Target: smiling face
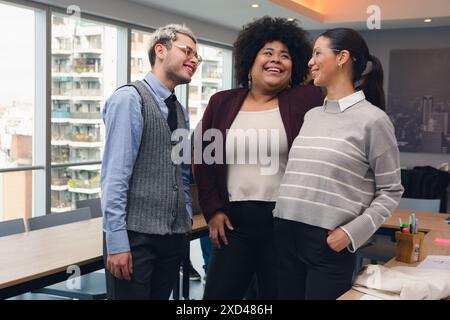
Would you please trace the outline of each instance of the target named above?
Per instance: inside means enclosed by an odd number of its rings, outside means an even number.
[[[291,79],[292,71],[292,60],[288,49],[286,45],[279,41],[267,42],[262,48],[261,48],[257,54],[251,70],[252,84],[252,88],[258,88],[270,92],[278,92],[288,86]]]
[[[166,76],[175,86],[181,84],[189,83],[197,68],[198,59],[194,57],[188,57],[186,50],[182,48],[186,46],[196,52],[197,48],[196,43],[189,37],[183,34],[177,33],[177,40],[173,42],[171,48],[167,50],[166,54],[162,63],[162,67]]]
[[[338,76],[339,70],[338,61],[338,57],[331,47],[330,39],[320,36],[316,41],[314,46],[313,53],[312,57],[309,62],[308,65],[311,70],[311,75],[313,79],[316,86],[327,87]]]

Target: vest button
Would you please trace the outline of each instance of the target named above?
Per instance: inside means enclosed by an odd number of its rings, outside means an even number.
[[[178,191],[178,186],[176,185],[174,185],[173,188],[174,191]]]
[[[172,216],[175,217],[176,216],[176,212],[174,209],[172,212]]]

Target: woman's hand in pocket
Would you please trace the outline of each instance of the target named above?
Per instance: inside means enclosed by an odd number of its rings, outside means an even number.
[[[345,248],[351,243],[351,241],[346,232],[341,229],[340,227],[336,228],[336,229],[328,231],[327,243],[328,245],[333,251],[338,252],[342,251]]]

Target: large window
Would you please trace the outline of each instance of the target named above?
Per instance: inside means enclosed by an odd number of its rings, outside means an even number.
[[[132,81],[144,78],[151,69],[148,54],[151,30],[134,30],[131,25],[83,14],[79,17],[65,14],[65,9],[59,9],[35,2],[0,0],[0,221],[68,211],[75,208],[77,200],[100,197],[100,173],[104,142],[105,131],[102,119],[102,112],[105,101],[119,85],[125,84],[128,77]],[[177,99],[190,110],[191,128],[195,127],[201,118],[210,96],[220,90],[231,88],[231,50],[209,44],[200,43],[199,50],[204,59],[191,83],[176,88]]]
[[[201,119],[206,108],[210,97],[215,93],[222,90],[230,89],[232,80],[231,77],[232,59],[231,50],[204,44],[199,44],[199,54],[203,57],[203,61],[197,70],[189,86],[188,95],[188,107],[190,118],[190,123],[191,129],[195,128]]]
[[[0,166],[4,168],[21,166],[33,164],[33,154],[34,108],[35,103],[34,94],[35,75],[34,60],[35,55],[34,18],[34,11],[0,3],[0,38],[2,43],[0,53],[0,86],[1,90],[0,99]]]
[[[21,218],[28,218],[32,216],[34,211],[44,210],[45,202],[41,199],[45,197],[44,187],[45,143],[45,120],[43,116],[45,108],[45,87],[41,83],[45,81],[44,66],[37,66],[36,60],[44,56],[45,52],[40,50],[37,38],[45,40],[44,29],[41,24],[45,21],[45,15],[42,11],[12,5],[8,3],[0,2],[0,117],[0,221]]]
[[[131,42],[130,73],[130,77],[131,81],[142,80],[151,69],[148,54],[150,37],[151,33],[143,31],[135,30],[131,30]]]
[[[101,112],[106,98],[117,88],[117,55],[118,31],[116,27],[60,14],[52,14],[52,71],[51,80],[52,84],[51,141],[51,161],[53,166],[51,178],[51,212],[60,212],[73,209],[77,201],[100,196],[99,176],[104,136],[104,129]],[[78,166],[74,164],[87,162],[92,164]]]

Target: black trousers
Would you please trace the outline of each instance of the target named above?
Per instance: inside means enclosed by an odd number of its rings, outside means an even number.
[[[132,257],[133,271],[131,276],[131,280],[120,280],[115,277],[106,269],[105,270],[107,289],[107,298],[113,300],[168,300],[177,280],[181,261],[186,251],[188,243],[188,237],[184,234],[162,235],[152,235],[128,231],[128,235]],[[104,245],[104,255],[105,267],[107,255],[105,242]]]
[[[327,245],[328,230],[318,227],[298,222],[275,218],[274,223],[274,233],[277,256],[277,269],[279,298],[284,300],[299,299],[329,300],[336,299],[351,288],[355,259],[354,255],[345,248],[338,254]]]
[[[221,249],[214,248],[210,258],[204,294],[203,298],[208,300],[229,299],[242,300],[255,273],[258,285],[258,299],[276,299],[277,295],[276,284],[276,270],[274,245],[273,240],[273,218],[272,211],[276,203],[271,202],[251,201],[243,201],[241,202],[231,202],[230,207],[229,218],[234,228],[233,232],[225,227],[229,245],[224,245],[221,241]]]

